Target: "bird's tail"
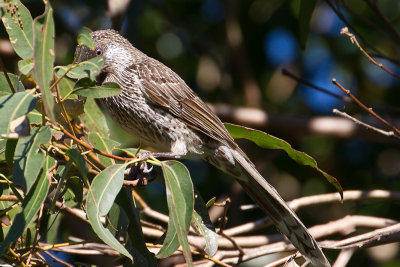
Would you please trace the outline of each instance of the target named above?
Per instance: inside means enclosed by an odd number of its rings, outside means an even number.
[[[303,256],[316,266],[331,266],[315,240],[304,225],[293,211],[289,208],[285,202],[277,192],[262,176],[256,169],[254,165],[238,147],[237,149],[231,149],[232,155],[235,160],[235,168],[240,167],[236,165],[238,162],[241,168],[241,177],[237,177],[239,182],[245,191],[271,219],[280,232],[284,234],[290,241],[300,252]]]

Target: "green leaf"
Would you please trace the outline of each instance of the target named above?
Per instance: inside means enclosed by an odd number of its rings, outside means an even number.
[[[142,226],[140,220],[139,213],[135,206],[135,205],[130,188],[122,188],[117,197],[116,202],[122,207],[129,219],[128,232],[129,238],[126,246],[129,251],[133,256],[134,260],[133,266],[139,266],[137,267],[146,266],[157,266],[157,262],[154,254],[150,253],[146,246],[145,241],[142,230]],[[127,263],[123,266],[131,266],[132,264]]]
[[[28,136],[30,131],[29,124],[26,114],[35,108],[37,100],[30,92],[25,91],[23,92],[19,92],[11,95],[7,95],[0,97],[0,136],[10,138],[16,138],[24,136]]]
[[[93,81],[95,80],[97,75],[99,74],[104,62],[104,58],[103,56],[99,56],[75,65],[67,74],[67,77],[74,79],[78,79],[89,78]],[[60,76],[66,72],[71,66],[72,65],[68,65],[66,66],[62,66],[57,73],[58,76]]]
[[[310,28],[311,18],[312,20],[312,15],[316,5],[317,0],[301,0],[300,2],[299,15],[299,39],[302,49],[305,49],[306,44]]]
[[[0,97],[12,93],[11,89],[7,80],[4,73],[2,71],[0,74]],[[15,91],[17,92],[21,92],[25,90],[23,85],[21,81],[20,82],[19,77],[13,74],[8,73],[8,78],[9,76],[10,80],[13,85]]]
[[[113,149],[116,147],[121,145],[121,144],[113,140],[102,137],[100,134],[96,133],[90,133],[89,136],[89,141],[92,146],[100,150],[109,153],[107,154],[112,154]],[[111,158],[99,155],[98,155],[100,162],[104,164],[103,165],[107,167],[113,164],[115,164],[115,160]]]
[[[47,157],[45,162],[44,167],[39,177],[36,181],[27,195],[24,199],[22,203],[22,212],[16,215],[12,223],[12,225],[4,241],[1,245],[0,250],[0,254],[3,254],[8,245],[18,239],[33,220],[35,216],[39,211],[41,205],[45,200],[49,189],[50,181],[47,172],[55,163],[54,159],[50,157]]]
[[[111,233],[108,229],[104,228],[100,220],[100,216],[105,216],[109,211],[113,203],[123,184],[124,176],[124,172],[127,164],[116,164],[105,169],[96,176],[93,181],[87,197],[86,210],[88,218],[94,231],[98,236],[102,240],[108,245],[127,257],[133,260],[132,256],[125,248]]]
[[[25,59],[29,59],[33,57],[33,42],[32,23],[32,19],[31,15],[29,11],[20,1],[17,0],[7,1],[8,2],[3,1],[2,8],[2,20],[9,37],[12,46],[15,51],[21,58]],[[15,13],[12,11],[15,9]],[[16,7],[17,4],[18,10]]]
[[[66,164],[65,166],[60,166],[62,167],[57,170],[61,169],[61,175],[58,181],[57,187],[52,200],[48,207],[48,211],[51,213],[53,213],[56,202],[62,192],[61,191],[63,187],[69,171],[72,165],[72,160],[69,160]]]
[[[7,163],[7,164],[11,166],[13,164],[15,152],[16,146],[18,142],[18,139],[6,139],[5,155],[5,159]]]
[[[20,186],[25,189],[25,192],[29,191],[31,187],[39,173],[41,169],[45,159],[45,153],[39,148],[40,144],[49,143],[51,138],[50,126],[43,126],[45,127],[36,128],[30,136],[19,139],[15,152],[14,157],[13,175],[14,183]]]
[[[26,75],[27,75],[33,70],[34,64],[33,59],[26,59],[22,60],[19,60],[18,63],[18,68],[20,72]]]
[[[75,149],[71,149],[66,152],[67,157],[68,156],[74,162],[78,169],[81,174],[83,182],[85,185],[85,186],[89,188],[89,184],[87,176],[88,172],[88,168],[85,160],[81,154],[80,153],[80,152]]]
[[[77,42],[78,40],[78,45],[80,46],[84,45],[90,48],[90,49],[94,49],[95,47],[95,43],[90,34],[91,32],[91,30],[87,28],[83,28],[78,35]]]
[[[240,138],[244,138],[254,142],[254,143],[263,148],[270,149],[280,149],[285,151],[288,155],[291,158],[299,164],[312,167],[322,174],[338,191],[343,199],[343,190],[340,184],[336,178],[328,174],[319,168],[315,160],[310,156],[303,152],[298,151],[292,148],[290,144],[283,140],[260,131],[245,127],[231,124],[225,123],[225,126],[232,136],[232,137],[236,139]]]
[[[108,137],[109,129],[106,120],[105,116],[96,103],[94,99],[88,98],[84,106],[84,112],[80,117],[83,122],[88,130],[91,132],[95,132],[99,134],[103,137]]]
[[[73,93],[79,95],[87,97],[96,98],[100,98],[112,96],[120,94],[121,90],[118,84],[110,82],[111,83],[106,83],[100,86],[96,86],[96,83],[88,78],[84,78],[77,81],[77,82],[73,91]]]
[[[80,178],[75,176],[68,178],[65,188],[65,192],[63,192],[63,198],[66,206],[73,207],[79,205],[80,207],[83,201],[83,184]]]
[[[173,241],[177,238],[182,248],[187,265],[192,266],[191,252],[187,237],[190,226],[194,205],[193,185],[187,168],[181,163],[177,161],[164,161],[161,166],[162,168],[166,186],[166,193],[170,219],[168,225],[168,231],[162,247],[157,257],[166,257],[171,255],[176,250],[175,246],[168,245]]]
[[[55,56],[54,47],[54,42],[55,34],[54,29],[53,10],[48,1],[47,3],[45,13],[34,20],[34,69],[35,77],[42,95],[44,109],[47,115],[54,121],[54,99],[49,87],[49,84],[53,77],[53,68]]]

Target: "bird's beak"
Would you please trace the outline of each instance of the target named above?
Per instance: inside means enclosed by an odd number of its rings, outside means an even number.
[[[76,64],[90,59],[96,56],[96,54],[94,50],[84,45],[80,46],[78,45],[76,48],[74,57],[76,60]]]

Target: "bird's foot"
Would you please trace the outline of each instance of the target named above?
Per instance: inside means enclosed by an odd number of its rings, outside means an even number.
[[[126,180],[131,181],[126,183],[129,185],[139,186],[143,186],[150,182],[154,180],[156,176],[156,172],[152,172],[154,166],[149,163],[145,161],[139,161],[141,162],[136,162],[133,166],[125,171],[126,176]]]

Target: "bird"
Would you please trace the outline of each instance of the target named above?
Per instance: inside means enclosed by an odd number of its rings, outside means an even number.
[[[330,266],[329,262],[314,238],[297,216],[288,206],[279,194],[257,170],[255,166],[234,140],[221,121],[217,116],[184,81],[180,76],[164,64],[140,51],[116,31],[111,29],[90,32],[95,44],[94,50],[85,45],[77,46],[75,54],[78,63],[99,56],[104,56],[104,62],[96,82],[102,84],[110,82],[117,83],[121,89],[120,94],[97,99],[99,104],[106,110],[114,121],[123,129],[130,134],[140,139],[143,144],[148,145],[161,152],[155,152],[156,156],[177,159],[187,158],[198,156],[235,178],[246,192],[271,219],[275,226],[298,250],[301,254],[315,266]]]

